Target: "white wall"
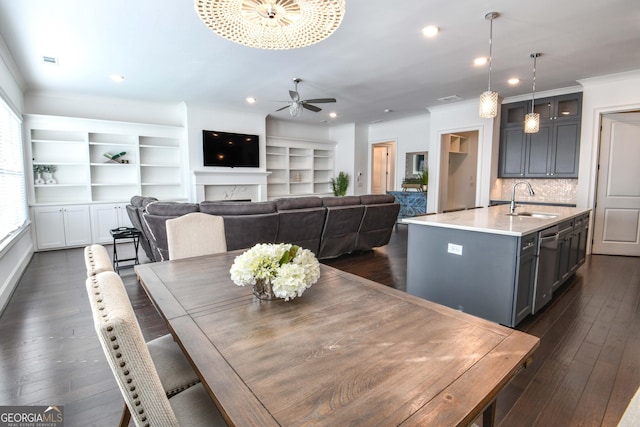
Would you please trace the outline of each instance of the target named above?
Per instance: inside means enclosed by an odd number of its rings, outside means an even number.
[[[336,141],[335,158],[335,166],[334,175],[337,176],[340,172],[344,172],[348,174],[350,178],[350,182],[347,191],[347,195],[351,195],[355,194],[355,157],[356,153],[355,146],[355,124],[351,123],[332,127],[330,133],[331,140]]]
[[[369,171],[372,159],[371,158],[372,144],[392,141],[396,141],[395,182],[395,190],[400,191],[402,180],[405,176],[405,161],[407,152],[429,151],[429,166],[431,167],[432,155],[429,144],[430,136],[431,119],[428,113],[423,115],[373,124],[370,125],[368,131],[367,163]],[[371,185],[370,178],[368,178],[367,192],[371,190]],[[430,168],[430,172],[435,170]]]
[[[331,140],[330,133],[330,127],[326,126],[306,124],[301,122],[280,120],[278,119],[267,118],[267,135],[277,137],[302,139],[308,141],[321,141],[325,142]]]
[[[478,131],[478,173],[476,205],[488,206],[490,197],[490,189],[497,176],[498,151],[499,143],[499,117],[495,119],[481,119],[478,114],[478,99],[468,101],[458,102],[453,104],[430,108],[431,118],[429,161],[429,191],[427,203],[427,212],[434,212],[442,209],[439,205],[440,166],[441,148],[440,142],[442,134]]]
[[[601,115],[609,113],[636,110],[640,110],[640,69],[636,71],[587,79],[578,81],[583,85],[583,105],[579,167],[579,173],[576,203],[578,207],[593,208],[595,203],[597,168],[600,133]]]
[[[34,250],[31,238],[31,226],[29,225],[23,230],[17,234],[9,241],[4,242],[0,247],[0,313],[3,311],[20,278],[33,254]],[[24,101],[22,93],[22,79],[2,38],[0,38],[0,95],[18,114],[22,114]]]
[[[368,193],[368,184],[370,181],[370,171],[368,162],[369,148],[368,138],[369,139],[368,125],[364,124],[355,125],[355,157],[353,182],[355,195],[360,195]]]
[[[190,200],[195,202],[196,198],[193,171],[209,171],[224,172],[229,175],[240,173],[244,170],[259,171],[266,172],[266,119],[262,113],[251,113],[235,111],[218,107],[192,104],[186,104],[186,112],[188,155],[187,166],[186,170],[189,175],[188,180],[188,187],[191,191]],[[202,130],[213,130],[227,132],[253,134],[259,136],[260,156],[260,165],[258,169],[248,168],[203,167]]]
[[[40,92],[25,94],[25,104],[24,113],[83,118],[140,123],[155,124],[175,126],[185,126],[186,119],[182,102],[175,104],[146,102],[115,98],[89,96],[73,94],[45,93]]]

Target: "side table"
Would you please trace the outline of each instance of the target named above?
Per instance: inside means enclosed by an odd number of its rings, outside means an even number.
[[[119,228],[111,229],[110,232],[113,238],[113,266],[115,271],[119,274],[119,270],[122,268],[132,267],[139,264],[138,251],[141,233],[138,229],[129,227],[121,227]],[[125,258],[122,259],[118,257],[117,248],[118,241],[131,239],[133,241],[135,257]],[[121,263],[133,261],[133,263],[128,265],[121,265]]]

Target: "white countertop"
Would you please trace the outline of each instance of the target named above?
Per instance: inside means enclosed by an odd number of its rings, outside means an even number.
[[[500,205],[487,208],[480,208],[440,214],[419,216],[403,219],[402,223],[455,229],[514,236],[523,236],[549,227],[590,211],[590,209],[539,205],[518,206],[515,213],[528,212],[553,214],[558,216],[551,218],[541,218],[522,216],[509,216],[509,205]]]

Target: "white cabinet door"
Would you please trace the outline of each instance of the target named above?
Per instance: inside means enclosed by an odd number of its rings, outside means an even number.
[[[62,207],[39,207],[33,209],[36,233],[37,248],[41,250],[46,249],[61,248],[66,245],[63,215]]]
[[[33,208],[36,233],[37,246],[39,250],[62,248],[72,246],[79,246],[86,245],[91,243],[91,233],[89,209],[87,205],[74,205],[72,206],[59,206],[39,207]]]
[[[113,240],[109,230],[120,227],[133,227],[131,223],[126,210],[126,204],[101,204],[91,206],[91,212],[92,234],[94,243],[112,243]]]
[[[63,207],[63,214],[66,246],[79,246],[91,244],[91,231],[89,209],[87,205],[79,205],[75,206],[67,206]]]

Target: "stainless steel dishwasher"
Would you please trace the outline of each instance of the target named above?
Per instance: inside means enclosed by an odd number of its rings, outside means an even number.
[[[557,277],[558,242],[559,238],[559,226],[556,225],[539,232],[539,239],[538,262],[534,301],[532,309],[532,313],[536,312],[550,301],[552,296],[552,289]]]

